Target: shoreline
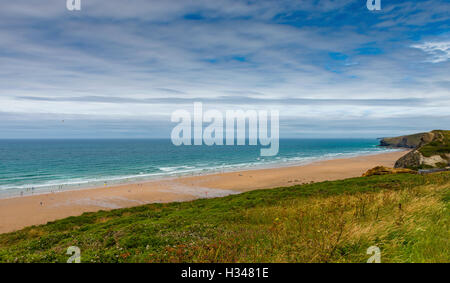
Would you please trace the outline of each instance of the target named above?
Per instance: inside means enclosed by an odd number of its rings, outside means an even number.
[[[303,165],[289,166],[273,168],[240,170],[238,171],[178,177],[102,187],[70,190],[0,199],[0,233],[12,232],[28,226],[37,225],[72,216],[80,215],[85,212],[91,212],[137,206],[152,203],[159,203],[187,201],[203,198],[221,197],[253,190],[297,185],[312,182],[329,181],[361,176],[361,174],[374,167],[380,165],[392,167],[396,160],[405,154],[407,150],[344,158],[318,161]]]
[[[388,153],[408,151],[409,149],[392,147],[383,152],[345,153],[331,157],[321,156],[323,157],[313,157],[309,160],[297,161],[293,161],[262,163],[254,165],[242,166],[238,164],[231,164],[227,165],[226,169],[218,167],[214,169],[208,170],[204,168],[195,169],[190,172],[184,173],[180,172],[168,173],[158,173],[145,175],[119,176],[108,179],[102,180],[81,182],[72,184],[38,185],[28,185],[27,188],[22,188],[19,193],[20,188],[16,188],[13,193],[7,193],[7,190],[0,192],[0,200],[7,199],[35,196],[57,193],[95,189],[107,187],[113,187],[158,181],[165,181],[188,177],[194,177],[245,171],[272,169],[291,167],[303,166],[319,162],[332,160],[353,158],[383,154]],[[36,191],[30,191],[33,187],[38,189]],[[47,187],[44,189],[39,189],[41,187]]]

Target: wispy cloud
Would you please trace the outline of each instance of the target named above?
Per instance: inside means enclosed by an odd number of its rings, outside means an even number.
[[[429,54],[430,59],[429,57],[428,62],[437,63],[444,62],[448,60],[450,60],[450,41],[444,41],[442,42],[427,42],[419,44],[415,44],[411,46],[414,48],[420,49]]]
[[[200,101],[219,109],[230,107],[278,107],[284,115],[326,123],[340,118],[357,119],[362,123],[377,118],[392,119],[432,113],[446,121],[449,104],[448,85],[449,81],[448,0],[414,1],[384,1],[380,13],[367,11],[365,1],[355,0],[335,1],[331,0],[309,1],[180,0],[84,1],[81,12],[68,12],[62,0],[18,0],[3,2],[0,14],[0,112],[33,115],[35,120],[47,121],[48,115],[55,117],[89,117],[101,121],[122,117],[133,128],[133,121],[145,117],[160,121],[178,107],[189,107],[189,103]],[[3,125],[12,123],[12,119],[0,121]],[[350,128],[343,122],[341,130]],[[0,132],[0,138],[8,134]]]
[[[327,99],[301,98],[292,98],[288,97],[280,99],[272,99],[256,98],[241,96],[224,96],[213,98],[198,98],[200,97],[185,98],[167,97],[139,99],[120,97],[94,96],[74,97],[52,97],[20,96],[15,98],[19,100],[39,101],[62,102],[88,102],[111,103],[152,104],[190,105],[196,102],[200,102],[212,104],[241,105],[337,105],[383,106],[390,106],[397,107],[405,105],[414,106],[425,106],[433,101],[428,99],[411,98],[395,99]]]

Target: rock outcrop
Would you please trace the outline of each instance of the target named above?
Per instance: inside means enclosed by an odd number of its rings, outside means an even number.
[[[398,147],[415,148],[410,152],[401,158],[395,163],[395,168],[409,168],[416,169],[439,168],[445,168],[450,166],[450,131],[436,130],[428,133],[422,133],[414,135],[383,139],[380,143],[380,145],[385,145]]]
[[[369,170],[361,176],[364,177],[366,177],[376,175],[381,175],[396,174],[405,173],[414,174],[418,174],[418,172],[410,169],[398,168],[391,168],[382,166],[378,166]]]
[[[417,168],[422,164],[423,156],[416,150],[415,150],[408,153],[402,157],[398,160],[396,162],[394,167],[397,168]]]
[[[450,166],[450,154],[437,155],[433,155],[429,157],[425,157],[419,150],[414,150],[401,158],[396,162],[395,167],[396,168],[444,168]]]

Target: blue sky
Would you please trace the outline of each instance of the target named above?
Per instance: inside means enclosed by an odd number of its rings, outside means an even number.
[[[282,137],[375,137],[411,133],[450,126],[450,2],[442,0],[418,1],[381,0],[382,11],[368,11],[365,0],[251,1],[225,0],[82,0],[82,11],[73,12],[66,10],[66,0],[16,0],[3,3],[0,12],[0,138],[122,138],[169,137],[173,126],[169,117],[175,109],[191,109],[194,101],[203,102],[206,109],[279,109]]]

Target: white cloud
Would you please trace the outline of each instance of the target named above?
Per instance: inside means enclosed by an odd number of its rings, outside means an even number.
[[[420,49],[429,54],[430,59],[426,59],[430,62],[435,63],[445,62],[450,59],[450,41],[443,41],[441,42],[424,42],[426,43],[412,45],[411,47],[415,48]]]
[[[79,117],[84,115],[98,119],[108,119],[112,116],[123,119],[158,116],[167,116],[181,104],[173,103],[137,103],[142,100],[152,101],[160,98],[203,99],[210,102],[206,107],[224,109],[231,107],[268,107],[272,105],[253,104],[251,99],[256,97],[268,100],[312,99],[337,101],[354,99],[367,100],[359,105],[341,103],[305,105],[282,103],[275,105],[286,115],[296,116],[299,120],[312,119],[361,119],[404,117],[410,115],[447,115],[449,104],[448,86],[450,74],[447,64],[418,64],[424,59],[416,54],[429,55],[432,62],[446,62],[449,58],[448,41],[443,41],[437,33],[425,42],[411,47],[411,35],[416,29],[408,29],[409,25],[424,26],[433,19],[433,26],[444,17],[438,7],[428,5],[429,1],[420,4],[403,4],[379,14],[368,15],[347,9],[350,5],[361,2],[361,10],[366,13],[365,1],[355,0],[295,0],[258,0],[254,1],[234,0],[133,0],[83,1],[82,11],[78,13],[65,11],[65,0],[6,1],[0,12],[0,112],[42,116],[46,114]],[[379,99],[392,99],[401,101],[394,107],[370,102]],[[381,29],[376,27],[377,22],[395,22],[393,28]],[[328,56],[330,52],[343,54],[349,59],[338,61]],[[358,50],[373,47],[381,51],[375,54],[365,53]],[[222,96],[232,99],[239,96],[230,107]],[[407,103],[415,99],[434,103]],[[192,107],[191,101],[181,107]],[[137,102],[122,103],[123,99]],[[186,15],[192,15],[193,20],[186,19]],[[27,100],[19,97],[35,97]]]

